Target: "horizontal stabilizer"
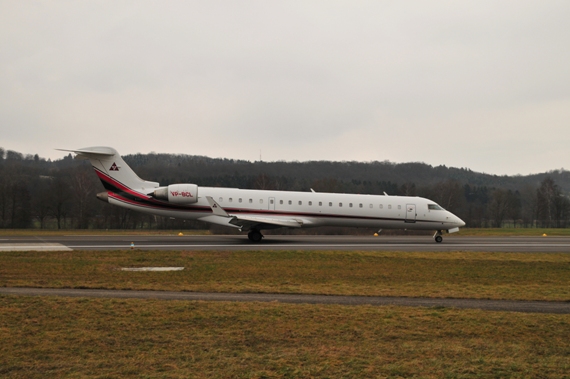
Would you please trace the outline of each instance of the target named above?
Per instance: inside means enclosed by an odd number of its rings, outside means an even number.
[[[72,152],[79,155],[84,155],[88,154],[91,155],[108,156],[112,156],[116,154],[117,154],[115,150],[110,148],[104,147],[93,147],[95,148],[90,148],[74,150],[62,149],[55,149],[59,151]]]

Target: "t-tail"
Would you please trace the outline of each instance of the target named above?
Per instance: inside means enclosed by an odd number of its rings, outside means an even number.
[[[102,182],[106,190],[118,194],[129,194],[138,197],[142,195],[146,197],[159,187],[159,183],[146,181],[138,177],[134,171],[127,165],[119,154],[115,149],[108,147],[91,147],[75,150],[57,149],[63,151],[68,151],[77,154],[76,159],[89,159],[96,173]],[[106,197],[107,192],[98,195],[99,198]]]

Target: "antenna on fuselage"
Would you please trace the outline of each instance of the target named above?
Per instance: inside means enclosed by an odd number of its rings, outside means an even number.
[[[385,196],[390,196],[385,192],[383,192]]]

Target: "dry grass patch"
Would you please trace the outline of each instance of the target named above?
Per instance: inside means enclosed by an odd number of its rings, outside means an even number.
[[[570,300],[570,254],[504,253],[472,253],[460,252],[442,253],[420,252],[414,253],[398,252],[286,251],[259,252],[251,251],[234,252],[224,251],[210,252],[188,251],[140,251],[7,252],[0,254],[0,286],[17,286],[169,290],[229,292],[262,292],[362,295],[443,297],[536,300]],[[175,272],[123,272],[120,267],[183,266],[186,270]]]
[[[544,233],[548,236],[562,236],[566,237],[570,236],[570,228],[461,228],[459,233],[454,235],[454,234],[449,235],[449,237],[472,236],[483,236],[492,237],[510,236],[517,237],[515,236],[524,237],[522,236],[531,237],[541,237]]]
[[[565,378],[570,370],[570,316],[423,308],[283,304],[271,303],[231,303],[143,300],[122,300],[0,296],[0,376],[5,378],[86,377],[249,378],[318,378],[345,377],[506,378]]]

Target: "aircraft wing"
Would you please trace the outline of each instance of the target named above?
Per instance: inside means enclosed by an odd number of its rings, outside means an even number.
[[[281,227],[289,227],[300,228],[303,224],[303,220],[297,218],[277,217],[268,216],[246,215],[234,215],[232,220],[228,223],[238,226],[243,229],[249,229],[257,225],[269,225]]]
[[[213,222],[219,224],[229,224],[244,230],[248,230],[260,226],[267,228],[267,226],[286,227],[299,228],[303,226],[304,220],[294,217],[265,215],[239,214],[228,214],[211,196],[207,196],[206,198],[213,211],[213,215],[200,219],[207,222]]]

